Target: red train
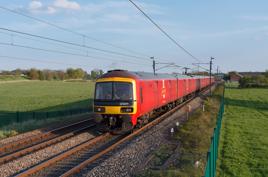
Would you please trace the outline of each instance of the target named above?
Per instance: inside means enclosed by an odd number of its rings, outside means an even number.
[[[207,76],[193,76],[169,74],[159,74],[155,75],[151,73],[139,72],[131,72],[123,70],[113,70],[101,76],[96,82],[94,104],[94,112],[100,116],[104,124],[109,126],[110,129],[119,129],[128,130],[138,125],[142,125],[147,122],[151,116],[157,112],[161,112],[174,107],[192,95],[198,92],[210,84],[210,78]],[[214,78],[212,77],[212,83],[214,83]]]

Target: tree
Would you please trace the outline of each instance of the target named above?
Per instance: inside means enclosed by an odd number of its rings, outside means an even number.
[[[95,69],[93,71],[92,69],[90,76],[91,74],[91,79],[95,80],[96,79],[102,75],[103,75],[104,71],[103,73],[103,70]]]
[[[64,80],[66,76],[66,75],[63,71],[59,71],[58,74],[58,76],[60,80]]]
[[[266,70],[265,75],[266,78],[268,78],[268,70]]]
[[[16,76],[20,76],[22,73],[21,69],[17,68],[14,72]]]
[[[67,71],[67,75],[69,79],[74,78],[74,69],[72,68],[68,68]]]
[[[33,68],[31,69],[30,69],[29,73],[29,77],[31,80],[35,80],[39,79],[39,77],[38,70],[37,70]]]
[[[76,69],[70,68],[67,69],[67,74],[69,79],[80,79],[84,78],[85,74],[85,70],[84,72],[81,68]]]
[[[40,70],[38,72],[39,76],[39,80],[45,80],[46,79],[45,76],[44,72]]]

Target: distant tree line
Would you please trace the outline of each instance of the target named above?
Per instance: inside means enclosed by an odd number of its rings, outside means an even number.
[[[242,88],[259,87],[263,87],[268,88],[268,70],[265,70],[267,71],[263,74],[254,76],[245,76],[239,80],[239,87]]]
[[[18,69],[10,71],[1,71],[0,75],[5,76],[14,76],[23,77],[27,78],[31,80],[60,80],[75,79],[94,80],[100,76],[104,73],[103,70],[97,69],[92,70],[90,73],[87,72],[80,68],[69,68],[66,70],[49,70],[47,69],[41,70],[33,68],[26,70]]]

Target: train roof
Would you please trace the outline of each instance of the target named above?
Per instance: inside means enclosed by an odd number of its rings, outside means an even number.
[[[154,75],[153,73],[145,72],[138,72],[123,70],[112,70],[110,71],[109,71],[100,77],[101,78],[118,77],[130,78],[135,79],[149,80],[152,79],[175,79],[180,78],[178,79],[193,78],[200,78],[209,77],[207,76],[191,76],[180,74],[172,74],[158,73]]]

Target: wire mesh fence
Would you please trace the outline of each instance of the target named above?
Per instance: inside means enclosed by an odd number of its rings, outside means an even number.
[[[13,123],[20,123],[31,120],[40,120],[53,118],[58,117],[64,117],[76,115],[81,114],[88,113],[92,111],[92,109],[88,107],[89,108],[80,108],[64,110],[56,111],[40,111],[22,112],[18,112],[20,111],[14,112],[0,112],[0,127],[3,127],[9,125]]]
[[[224,111],[224,98],[225,88],[223,91],[223,94],[221,98],[221,102],[219,111],[217,117],[216,127],[214,129],[213,135],[211,138],[211,142],[209,150],[207,154],[207,160],[204,177],[215,177],[216,173],[216,164],[218,156],[218,150],[220,134],[222,119]]]

